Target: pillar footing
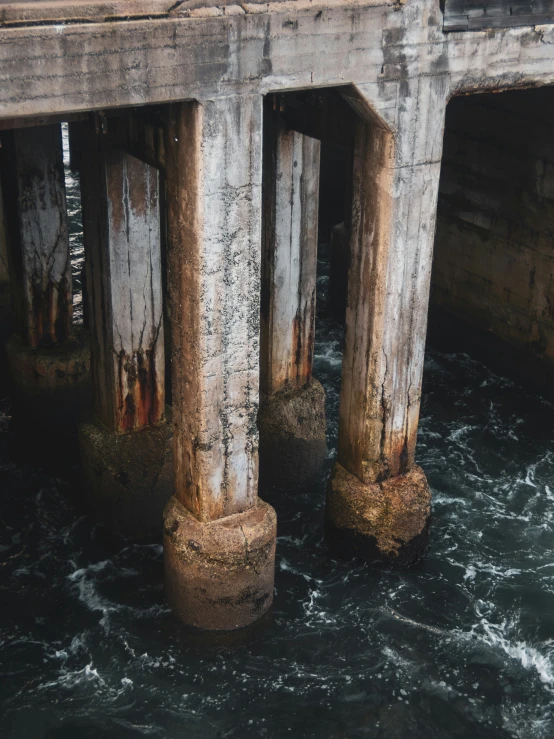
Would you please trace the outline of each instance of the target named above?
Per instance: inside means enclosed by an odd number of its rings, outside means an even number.
[[[308,483],[317,473],[325,461],[326,453],[326,435],[325,392],[319,381],[312,378],[306,386],[298,391],[278,393],[262,403],[258,415],[260,467],[260,480],[261,486],[271,487],[296,488]]]
[[[259,499],[257,506],[241,513],[204,523],[199,521],[173,496],[166,506],[164,514],[164,558],[166,594],[171,610],[187,625],[207,630],[232,630],[246,626],[261,617],[269,608],[273,599],[274,565],[276,538],[276,514],[272,507]]]
[[[60,432],[74,436],[81,412],[90,404],[90,351],[86,332],[77,332],[73,339],[56,346],[35,349],[23,343],[17,335],[12,335],[6,345],[9,370],[14,393],[14,425],[17,431],[35,431],[42,435],[46,429],[49,436]]]
[[[97,421],[92,418],[79,426],[79,446],[85,490],[84,505],[111,530],[138,539],[161,535],[163,528],[163,510],[174,489],[172,424],[167,420],[156,425],[119,434],[110,431]]]
[[[382,482],[365,484],[336,462],[328,485],[326,504],[325,537],[330,549],[340,558],[359,557],[369,561],[407,566],[416,562],[422,557],[428,545],[431,495],[424,471],[416,465],[405,475],[390,478]]]

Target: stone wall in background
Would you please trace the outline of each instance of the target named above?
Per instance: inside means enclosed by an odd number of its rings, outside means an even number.
[[[554,112],[554,89],[544,88],[457,98],[447,107],[432,285],[432,304],[463,319],[469,326],[483,330],[505,341],[509,346],[502,347],[491,339],[496,351],[512,347],[518,350],[526,367],[526,374],[548,394],[552,394],[554,367],[554,146],[551,123]],[[544,367],[539,373],[534,359]]]

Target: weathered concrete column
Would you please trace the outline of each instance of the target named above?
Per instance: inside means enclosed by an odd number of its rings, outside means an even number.
[[[11,289],[17,331],[7,343],[8,358],[15,394],[14,422],[23,428],[47,426],[50,432],[63,427],[67,430],[76,422],[88,395],[90,357],[86,340],[72,328],[72,286],[62,149],[60,125],[52,125],[9,131],[2,134],[4,163],[2,174],[5,226],[8,247]]]
[[[328,488],[326,515],[326,539],[334,551],[341,556],[355,555],[386,562],[409,563],[419,558],[427,545],[430,510],[430,493],[424,473],[414,462],[425,342],[431,264],[445,104],[442,81],[426,80],[401,111],[396,137],[383,125],[360,122],[355,139],[351,251],[345,347],[341,393],[338,458]]]
[[[302,485],[315,475],[325,459],[326,444],[325,394],[321,385],[312,375],[315,322],[320,147],[319,141],[283,127],[269,124],[264,149],[264,211],[262,260],[261,356],[261,404],[258,422],[260,437],[260,480],[263,485],[294,487]]]
[[[88,311],[91,340],[94,417],[80,426],[81,458],[89,502],[111,528],[138,537],[161,533],[163,508],[173,490],[171,425],[165,421],[165,381],[158,171],[128,154],[105,146],[101,135],[89,130],[81,161]]]
[[[174,612],[187,624],[207,629],[235,629],[258,619],[269,607],[273,598],[276,517],[272,508],[257,498],[258,462],[259,312],[261,216],[261,150],[262,98],[245,96],[171,105],[166,134],[166,162],[168,221],[168,279],[172,333],[172,388],[175,453],[175,495],[166,507],[164,549],[167,597]]]

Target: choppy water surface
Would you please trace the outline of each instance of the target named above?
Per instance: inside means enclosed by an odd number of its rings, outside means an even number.
[[[69,221],[69,239],[72,258],[73,302],[73,319],[75,324],[80,325],[83,321],[82,288],[82,272],[84,265],[83,232],[81,208],[80,183],[78,172],[70,170],[70,157],[67,124],[62,124],[62,139],[65,174],[67,209]]]
[[[325,483],[336,451],[341,331],[329,321],[320,321],[315,372],[328,389],[329,460],[318,484],[301,492],[261,494],[275,506],[280,517],[273,616],[242,640],[209,642],[185,631],[168,613],[162,593],[162,547],[112,539],[70,505],[72,483],[14,461],[9,452],[8,404],[0,418],[0,488],[2,492],[0,550],[1,629],[0,634],[0,736],[8,738],[103,738],[150,737],[204,739],[220,737],[426,737],[550,737],[554,735],[554,442],[553,408],[465,355],[428,351],[417,460],[427,472],[434,496],[431,548],[423,564],[410,572],[375,571],[365,564],[333,561],[322,540]]]

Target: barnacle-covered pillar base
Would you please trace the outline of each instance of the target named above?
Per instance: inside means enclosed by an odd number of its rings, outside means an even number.
[[[276,516],[272,508],[258,498],[258,457],[259,335],[262,97],[249,95],[171,105],[165,137],[168,216],[168,279],[172,344],[172,387],[175,457],[175,494],[166,507],[164,518],[164,560],[167,598],[173,611],[187,625],[210,630],[224,631],[242,628],[262,616],[272,604],[276,531]]]

